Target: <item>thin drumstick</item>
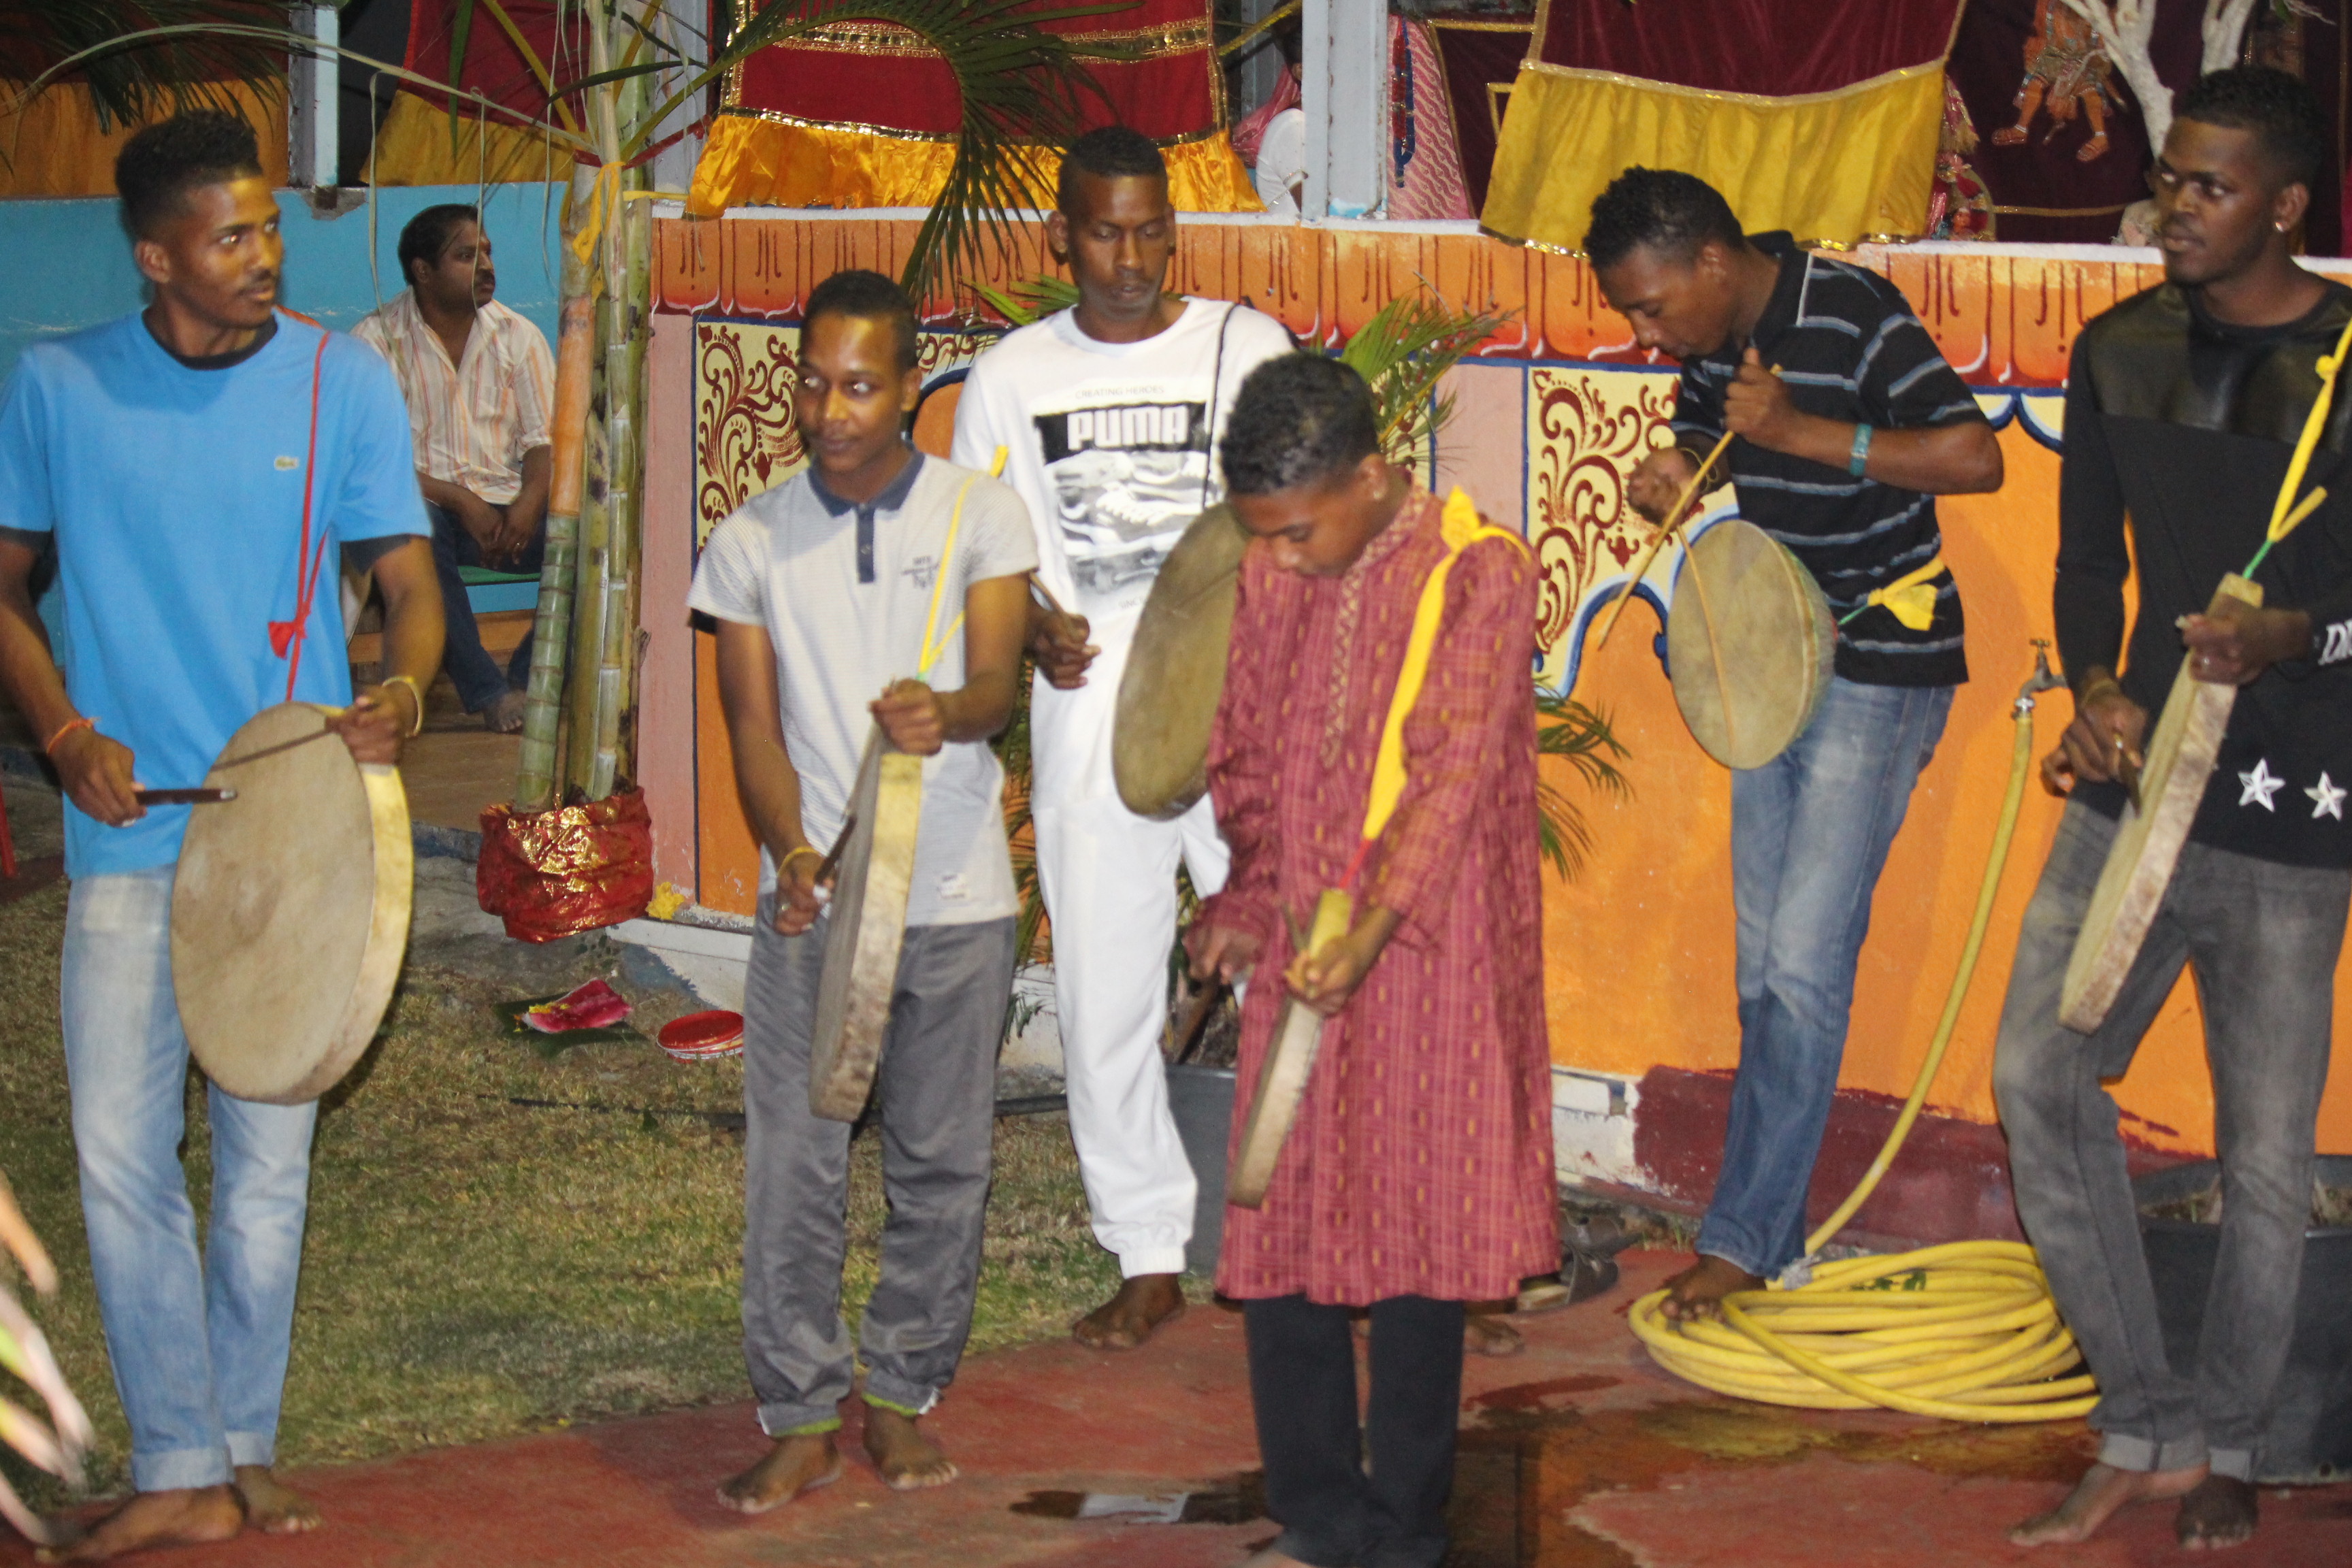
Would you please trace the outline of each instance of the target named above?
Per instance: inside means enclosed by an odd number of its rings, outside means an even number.
[[[1595,644],[1595,651],[1605,646],[1623,608],[1662,548],[1681,528],[1683,516],[1706,476],[1721,458],[1733,437],[1733,433],[1727,431],[1686,485],[1652,538],[1644,547],[1624,585],[1606,611]]]
[[[1058,616],[1068,614],[1049,587],[1034,570],[1030,574],[1030,584],[1048,609]]]

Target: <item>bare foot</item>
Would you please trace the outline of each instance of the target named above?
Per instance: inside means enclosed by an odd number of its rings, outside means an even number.
[[[757,1464],[721,1485],[716,1496],[722,1506],[746,1514],[761,1514],[840,1479],[844,1466],[831,1433],[781,1437]]]
[[[2085,163],[2092,162],[2104,155],[2109,148],[2109,141],[2105,132],[2099,132],[2086,141],[2075,155],[2078,161]]]
[[[318,1528],[322,1520],[315,1505],[278,1480],[268,1466],[243,1466],[236,1468],[234,1486],[245,1508],[247,1523],[266,1533],[277,1535],[304,1533]]]
[[[2244,1544],[2255,1531],[2258,1511],[2258,1490],[2252,1483],[2228,1477],[2210,1475],[2182,1498],[2176,1521],[2176,1535],[2180,1545],[2189,1550],[2221,1549]]]
[[[1161,1326],[1182,1315],[1186,1305],[1176,1274],[1150,1274],[1129,1277],[1108,1301],[1077,1321],[1073,1328],[1074,1337],[1082,1344],[1097,1350],[1129,1350],[1140,1346]]]
[[[869,1402],[866,1406],[863,1445],[887,1484],[896,1490],[913,1490],[945,1485],[958,1479],[957,1468],[920,1429],[919,1419]]]
[[[2027,1520],[2011,1529],[2007,1537],[2013,1545],[2029,1546],[2054,1543],[2078,1543],[2090,1538],[2110,1517],[2123,1508],[2134,1503],[2182,1498],[2207,1479],[2205,1466],[2168,1471],[2132,1471],[2099,1463],[2093,1465],[2058,1508]]]
[[[70,1544],[44,1550],[37,1555],[43,1562],[100,1562],[138,1551],[222,1542],[236,1537],[245,1526],[245,1512],[233,1488],[221,1486],[138,1493]]]
[[[1491,1357],[1507,1357],[1520,1352],[1525,1346],[1518,1330],[1498,1312],[1473,1310],[1465,1317],[1465,1351],[1470,1353]]]
[[[1766,1280],[1721,1258],[1701,1254],[1694,1265],[1671,1278],[1667,1283],[1668,1294],[1660,1310],[1664,1317],[1674,1321],[1692,1321],[1719,1317],[1721,1299],[1731,1293],[1764,1289]]]

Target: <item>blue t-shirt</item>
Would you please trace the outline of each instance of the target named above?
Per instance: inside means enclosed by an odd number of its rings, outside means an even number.
[[[165,351],[136,314],[25,351],[0,397],[0,530],[55,533],[65,623],[64,663],[70,699],[105,734],[133,750],[136,778],[149,788],[198,785],[233,732],[260,710],[286,700],[289,663],[273,649],[268,623],[294,618],[315,356],[324,330],[281,314],[274,335],[251,357],[222,369],[191,369]],[[340,707],[352,698],[335,562],[344,542],[427,532],[405,411],[391,371],[378,355],[349,337],[330,336],[318,374],[317,482],[311,521],[316,581],[294,698]],[[67,803],[67,872],[77,877],[152,868],[176,860],[190,807],[155,808],[122,829],[99,824]]]

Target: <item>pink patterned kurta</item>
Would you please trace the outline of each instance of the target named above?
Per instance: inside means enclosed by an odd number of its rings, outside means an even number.
[[[1407,781],[1399,807],[1367,861],[1356,896],[1405,916],[1371,973],[1326,1030],[1307,1094],[1261,1210],[1227,1209],[1218,1289],[1247,1300],[1303,1292],[1317,1302],[1359,1305],[1404,1293],[1465,1301],[1510,1297],[1522,1279],[1559,1268],[1540,953],[1536,739],[1531,686],[1538,577],[1525,551],[1508,540],[1473,542],[1450,571],[1441,632],[1404,737]],[[1344,577],[1315,580],[1274,570],[1262,545],[1248,550],[1207,771],[1219,825],[1233,850],[1231,880],[1203,916],[1255,932],[1266,944],[1244,1009],[1234,1137],[1244,1122],[1282,1000],[1281,973],[1293,957],[1280,907],[1307,921],[1322,889],[1338,885],[1360,837],[1375,755],[1422,588],[1444,550],[1436,499],[1418,490]]]

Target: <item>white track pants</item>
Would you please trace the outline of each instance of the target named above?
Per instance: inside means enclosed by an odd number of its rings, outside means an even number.
[[[1097,1239],[1119,1258],[1123,1275],[1181,1273],[1194,1214],[1196,1184],[1169,1109],[1161,1050],[1169,998],[1169,963],[1177,916],[1176,872],[1180,858],[1203,898],[1223,889],[1229,861],[1207,798],[1173,822],[1141,818],[1111,795],[1034,810],[1038,868],[1048,909],[1070,1121]]]

